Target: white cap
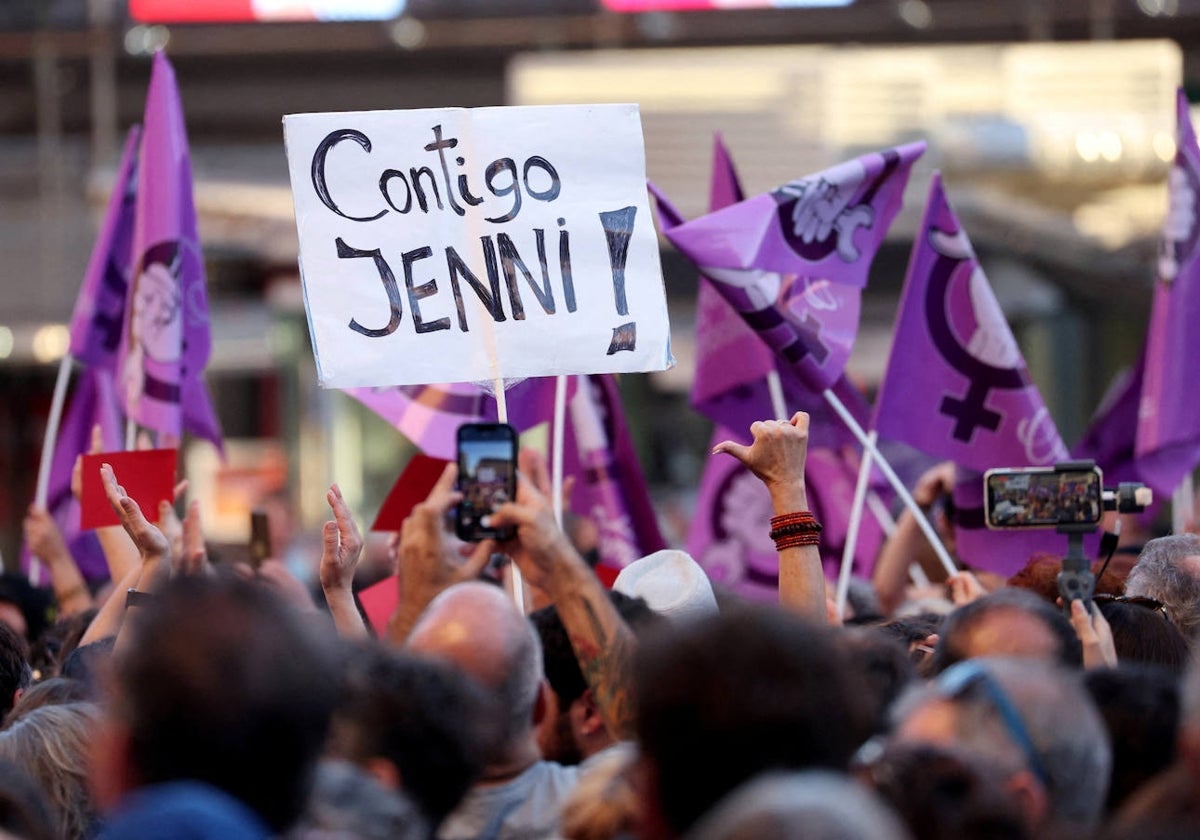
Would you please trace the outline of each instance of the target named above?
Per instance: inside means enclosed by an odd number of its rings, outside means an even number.
[[[704,571],[689,554],[681,550],[665,549],[648,555],[633,562],[619,573],[613,585],[613,590],[632,597],[640,597],[656,612],[674,621],[701,618],[716,615],[719,610],[710,582]]]

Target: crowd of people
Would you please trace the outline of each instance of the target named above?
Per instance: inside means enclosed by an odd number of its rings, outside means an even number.
[[[384,633],[373,632],[355,597],[355,578],[365,541],[336,485],[326,495],[332,517],[323,527],[317,599],[275,558],[255,568],[210,559],[198,509],[142,511],[107,465],[100,470],[105,492],[122,525],[99,532],[112,581],[94,593],[81,578],[46,511],[32,507],[25,523],[27,541],[52,575],[54,601],[15,580],[0,583],[0,836],[44,838],[412,838],[522,840],[537,838],[790,838],[887,840],[905,838],[1179,838],[1200,836],[1200,670],[1189,663],[1200,626],[1200,536],[1181,534],[1148,540],[1131,563],[1110,565],[1090,602],[1056,603],[1055,558],[1036,558],[1008,582],[964,569],[930,591],[905,586],[903,575],[920,547],[907,517],[878,560],[873,582],[857,581],[844,617],[831,607],[804,476],[809,420],[800,412],[790,420],[754,423],[752,444],[722,443],[712,456],[740,459],[769,491],[779,566],[779,604],[751,603],[712,585],[686,553],[669,549],[637,560],[607,590],[555,518],[545,460],[523,450],[516,498],[495,510],[488,527],[516,529],[509,542],[462,543],[452,534],[447,513],[461,500],[452,463],[389,543],[399,600]],[[913,492],[923,503],[947,485],[944,468],[923,478]],[[518,608],[508,584],[518,571],[532,611]]]

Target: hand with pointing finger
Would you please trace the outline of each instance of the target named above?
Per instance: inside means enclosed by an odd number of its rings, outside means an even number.
[[[713,454],[726,453],[736,458],[764,483],[771,495],[776,513],[808,510],[804,473],[808,442],[809,416],[803,412],[796,412],[789,421],[757,421],[749,428],[754,441],[748,446],[727,439],[714,447]]]

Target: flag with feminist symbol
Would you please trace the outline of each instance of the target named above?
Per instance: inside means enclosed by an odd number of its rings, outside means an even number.
[[[202,376],[212,350],[204,265],[198,233],[190,159],[183,114],[173,69],[161,51],[154,56],[144,116],[141,153],[138,161],[135,221],[132,236],[132,260],[121,342],[117,357],[118,391],[127,417],[143,427],[178,438],[186,430],[221,447],[223,437]]]
[[[1177,132],[1175,160],[1169,174],[1169,207],[1159,254],[1157,277],[1146,341],[1135,450],[1139,475],[1162,499],[1169,497],[1200,461],[1200,391],[1197,387],[1196,362],[1200,357],[1200,225],[1200,151],[1183,90],[1177,96]]]
[[[138,153],[141,131],[136,125],[129,131],[104,219],[90,258],[70,323],[70,355],[84,364],[114,371],[122,332],[130,268],[132,239],[136,206]]]
[[[820,393],[839,381],[857,335],[862,289],[866,284],[870,265],[902,203],[904,189],[913,164],[925,149],[924,143],[915,143],[854,159],[667,230],[664,235],[709,278],[729,303],[808,388]]]
[[[881,437],[905,442],[933,456],[981,472],[993,467],[1050,465],[1068,456],[1051,416],[1028,373],[1025,362],[967,236],[948,203],[939,176],[935,175],[910,261],[899,308],[889,360],[876,402],[875,427]]]

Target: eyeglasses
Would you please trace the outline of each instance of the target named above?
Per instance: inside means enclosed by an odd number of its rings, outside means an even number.
[[[1156,599],[1142,596],[1116,596],[1109,594],[1094,594],[1092,600],[1098,603],[1125,603],[1140,606],[1160,613],[1164,619],[1170,622],[1170,617],[1164,604]]]
[[[980,662],[969,660],[954,665],[940,675],[935,684],[940,694],[947,699],[959,699],[977,687],[981,689],[998,714],[1008,736],[1023,753],[1027,765],[1045,788],[1050,789],[1049,776],[1044,763],[1020,714],[1007,693],[993,675]]]

